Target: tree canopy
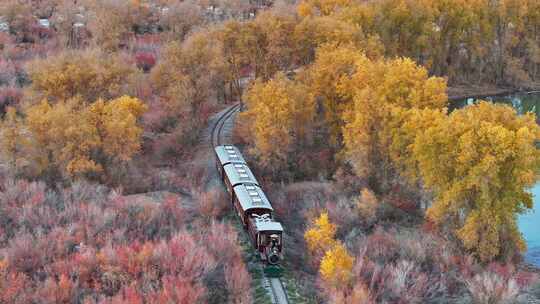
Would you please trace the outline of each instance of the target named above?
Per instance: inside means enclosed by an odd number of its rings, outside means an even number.
[[[473,252],[483,261],[489,261],[497,257],[511,257],[518,250],[524,250],[525,245],[517,226],[517,215],[532,208],[532,195],[527,189],[535,184],[539,166],[540,156],[533,143],[540,138],[540,129],[532,115],[517,116],[514,110],[507,106],[482,102],[476,105],[452,112],[447,118],[439,119],[433,126],[419,130],[412,145],[412,156],[417,165],[418,171],[426,187],[433,190],[435,197],[433,205],[428,208],[426,216],[430,220],[454,233],[462,242],[465,247]],[[424,115],[421,119],[431,120],[430,115]]]
[[[31,106],[26,110],[24,119],[15,118],[13,109],[8,110],[9,115],[4,124],[5,137],[2,149],[5,158],[11,160],[9,164],[15,172],[36,176],[43,176],[51,182],[60,177],[67,178],[100,173],[115,162],[124,162],[130,160],[140,149],[142,130],[139,119],[147,108],[140,100],[125,96],[105,102],[101,100],[89,105],[79,98],[74,98],[52,104],[45,100],[35,105]]]

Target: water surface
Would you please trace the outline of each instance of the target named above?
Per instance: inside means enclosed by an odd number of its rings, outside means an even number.
[[[520,215],[518,222],[519,228],[523,235],[527,243],[528,249],[525,255],[525,259],[529,262],[539,267],[540,267],[540,182],[531,189],[534,196],[534,209],[526,214]]]

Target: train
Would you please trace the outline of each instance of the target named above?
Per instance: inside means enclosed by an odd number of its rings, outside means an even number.
[[[215,147],[216,168],[227,191],[231,206],[234,208],[244,228],[247,232],[254,248],[257,252],[261,260],[268,265],[275,266],[279,266],[283,259],[283,228],[280,222],[276,221],[274,217],[274,210],[270,202],[259,183],[247,164],[239,149],[232,145],[221,145]]]

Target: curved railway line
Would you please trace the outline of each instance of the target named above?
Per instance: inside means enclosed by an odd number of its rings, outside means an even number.
[[[238,112],[241,104],[237,103],[226,110],[218,116],[212,128],[211,133],[211,142],[212,148],[222,144],[222,132],[226,122],[234,116],[234,114]]]
[[[229,120],[233,118],[236,113],[240,111],[240,105],[241,104],[237,103],[221,113],[217,118],[214,123],[211,129],[211,144],[212,148],[224,144],[223,131],[226,124]],[[265,275],[263,280],[265,289],[267,290],[271,297],[272,304],[288,304],[289,302],[287,294],[284,287],[283,283],[280,278],[276,278],[268,277]]]

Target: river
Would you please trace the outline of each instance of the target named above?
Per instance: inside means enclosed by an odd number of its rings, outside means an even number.
[[[527,243],[528,249],[525,255],[525,260],[530,263],[540,267],[540,181],[530,190],[534,196],[534,208],[529,212],[519,216],[518,221],[519,228]],[[504,103],[512,106],[521,114],[528,112],[532,112],[536,114],[537,118],[537,122],[540,122],[540,91],[526,94],[517,94],[506,96],[496,96],[483,99],[495,102]],[[460,108],[468,104],[472,104],[475,100],[471,98],[467,100],[460,100],[451,102],[450,109]]]

